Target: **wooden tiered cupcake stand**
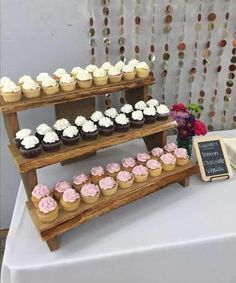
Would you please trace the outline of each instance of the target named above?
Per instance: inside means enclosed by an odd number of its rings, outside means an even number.
[[[131,129],[126,133],[120,133],[116,132],[110,137],[99,136],[95,141],[81,141],[78,145],[69,147],[62,146],[60,150],[54,153],[49,153],[43,152],[38,157],[30,159],[25,159],[15,145],[13,141],[16,133],[20,129],[17,113],[19,111],[51,105],[55,106],[56,119],[64,117],[73,122],[77,115],[83,115],[88,118],[95,110],[95,96],[113,93],[124,90],[126,102],[133,105],[139,100],[147,100],[147,94],[148,86],[155,82],[152,76],[144,79],[136,79],[132,81],[123,81],[120,83],[98,87],[94,86],[88,90],[77,89],[70,93],[66,93],[62,92],[52,96],[47,96],[43,94],[39,97],[34,99],[27,99],[23,98],[21,101],[13,103],[6,103],[0,97],[0,110],[3,114],[6,129],[10,143],[9,149],[14,159],[22,178],[28,198],[27,205],[32,219],[40,233],[42,239],[46,241],[51,251],[58,249],[57,236],[87,221],[161,189],[171,183],[178,182],[184,186],[189,185],[189,177],[198,171],[198,167],[190,161],[183,167],[176,166],[175,170],[168,172],[162,172],[159,177],[149,177],[147,181],[143,183],[134,183],[132,187],[128,189],[120,189],[114,196],[108,197],[101,196],[98,202],[94,204],[86,204],[81,202],[80,208],[73,212],[64,212],[61,208],[58,219],[52,223],[41,223],[36,216],[35,209],[30,199],[33,188],[38,183],[37,176],[37,169],[56,163],[62,163],[75,158],[82,157],[96,153],[98,150],[126,142],[138,138],[143,138],[147,148],[149,150],[156,146],[165,146],[168,130],[177,126],[176,122],[170,119],[163,121],[158,121],[153,124],[145,125],[140,129]]]

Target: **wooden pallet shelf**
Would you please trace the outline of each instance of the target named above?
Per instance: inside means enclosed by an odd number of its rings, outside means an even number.
[[[85,141],[81,140],[79,144],[75,146],[62,146],[60,150],[56,152],[52,153],[47,153],[43,151],[38,157],[30,159],[24,158],[17,147],[14,144],[8,145],[17,166],[20,172],[24,173],[31,170],[36,169],[67,160],[73,158],[82,156],[96,151],[102,149],[126,142],[134,139],[152,135],[161,132],[165,131],[169,129],[177,126],[176,122],[169,118],[168,120],[164,121],[157,121],[153,124],[145,124],[142,128],[138,129],[134,129],[130,128],[128,132],[122,133],[115,132],[109,137],[99,135],[97,139],[93,141]]]
[[[130,90],[144,87],[156,83],[153,77],[150,76],[144,79],[138,78],[131,81],[122,81],[119,83],[110,83],[104,86],[93,86],[88,89],[81,89],[77,88],[75,91],[69,92],[60,92],[57,94],[49,96],[42,93],[40,97],[32,99],[28,99],[24,97],[19,102],[15,102],[11,103],[4,102],[3,98],[0,95],[0,111],[5,113],[9,113],[21,111],[34,108],[37,108],[50,105],[51,104],[59,104],[71,102],[86,99],[84,98],[89,98],[100,95],[103,95],[107,93],[112,93],[124,90]]]
[[[55,237],[69,230],[97,217],[131,202],[157,191],[174,182],[180,182],[183,186],[187,185],[186,180],[192,175],[198,172],[198,167],[193,162],[189,161],[184,167],[176,166],[174,170],[169,172],[163,171],[159,177],[148,177],[148,181],[141,183],[134,183],[131,188],[125,189],[118,189],[118,192],[114,195],[110,197],[101,196],[97,202],[93,204],[86,204],[81,201],[80,207],[75,212],[65,212],[60,208],[59,216],[55,222],[45,224],[39,221],[36,212],[34,205],[28,201],[27,204],[31,217],[39,232],[43,240],[48,241],[55,239]]]

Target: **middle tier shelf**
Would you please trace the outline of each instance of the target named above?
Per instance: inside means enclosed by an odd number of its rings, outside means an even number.
[[[153,124],[145,124],[142,128],[136,129],[130,128],[128,132],[124,133],[115,132],[109,137],[99,135],[97,139],[92,141],[88,141],[80,140],[79,144],[74,146],[66,146],[62,145],[60,150],[56,152],[52,153],[48,153],[44,151],[36,158],[28,159],[24,158],[17,147],[13,144],[8,146],[13,157],[20,172],[23,173],[36,169],[44,167],[53,164],[61,162],[88,154],[93,153],[101,149],[107,148],[116,145],[138,138],[142,138],[151,135],[165,131],[172,128],[177,127],[177,122],[169,118],[168,120],[162,121],[157,121]]]

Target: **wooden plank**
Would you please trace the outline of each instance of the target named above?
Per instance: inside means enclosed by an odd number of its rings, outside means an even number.
[[[154,134],[143,137],[143,139],[148,150],[150,151],[152,148],[157,147],[164,147],[167,141],[167,131],[162,131],[164,132],[154,133]]]
[[[118,189],[117,193],[110,197],[105,197],[101,195],[97,203],[91,204],[86,204],[81,201],[80,207],[75,212],[65,212],[61,208],[57,220],[52,223],[44,223],[40,222],[36,214],[35,207],[31,202],[27,202],[28,209],[33,221],[35,224],[41,235],[42,239],[47,241],[85,222],[93,219],[97,217],[122,206],[150,194],[163,188],[169,184],[176,182],[179,182],[198,172],[198,167],[193,162],[189,161],[184,167],[176,166],[174,170],[169,172],[163,171],[159,177],[148,177],[148,181],[141,183],[134,183],[130,189]]]
[[[5,126],[9,141],[12,145],[14,142],[14,140],[16,132],[20,129],[19,128],[18,116],[16,112],[11,112],[13,113],[3,113],[3,117]]]
[[[144,79],[137,78],[132,81],[122,81],[119,83],[110,83],[105,86],[93,86],[88,89],[77,89],[72,92],[60,92],[57,94],[49,96],[42,93],[40,97],[32,99],[28,99],[24,97],[18,102],[8,103],[4,102],[3,98],[0,95],[0,111],[8,113],[20,111],[35,108],[46,106],[53,104],[58,104],[68,102],[77,101],[89,97],[101,95],[108,93],[113,93],[127,89],[136,89],[142,87],[146,85],[150,85],[155,83],[155,79],[150,76]]]
[[[75,146],[64,146],[58,151],[54,153],[47,153],[43,151],[39,156],[35,158],[29,159],[24,158],[20,152],[15,145],[9,145],[9,148],[12,154],[17,166],[22,174],[30,170],[39,168],[64,161],[73,158],[85,155],[86,154],[95,152],[98,150],[102,149],[126,142],[137,138],[141,138],[145,136],[151,135],[157,132],[161,132],[177,126],[177,123],[170,118],[164,122],[162,121],[158,121],[153,124],[147,124],[142,127],[144,128],[136,129],[131,129],[126,133],[122,133],[114,132],[112,136],[106,137],[99,135],[97,139],[93,141],[85,141],[81,140],[79,144]]]
[[[37,177],[36,170],[30,170],[30,171],[23,173],[21,173],[21,176],[25,189],[28,199],[31,200],[31,194],[34,188],[38,183]]]
[[[50,250],[50,251],[54,251],[58,249],[59,247],[58,241],[57,237],[55,237],[49,240],[47,240],[47,244]]]

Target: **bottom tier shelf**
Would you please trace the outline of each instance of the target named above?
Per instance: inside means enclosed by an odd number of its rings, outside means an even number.
[[[32,202],[28,201],[27,204],[28,209],[33,221],[40,233],[42,239],[46,241],[50,248],[49,242],[57,236],[87,221],[95,218],[106,213],[122,206],[159,190],[172,183],[179,182],[184,186],[188,185],[188,178],[199,171],[198,167],[193,162],[189,161],[185,166],[180,167],[176,166],[174,170],[169,172],[162,172],[160,176],[156,177],[148,177],[148,181],[141,183],[134,183],[131,188],[125,189],[118,189],[118,192],[114,195],[110,197],[106,197],[101,195],[99,201],[93,204],[86,204],[81,202],[80,206],[75,212],[65,212],[60,208],[59,216],[55,222],[45,224],[39,221],[37,217],[35,208]]]

